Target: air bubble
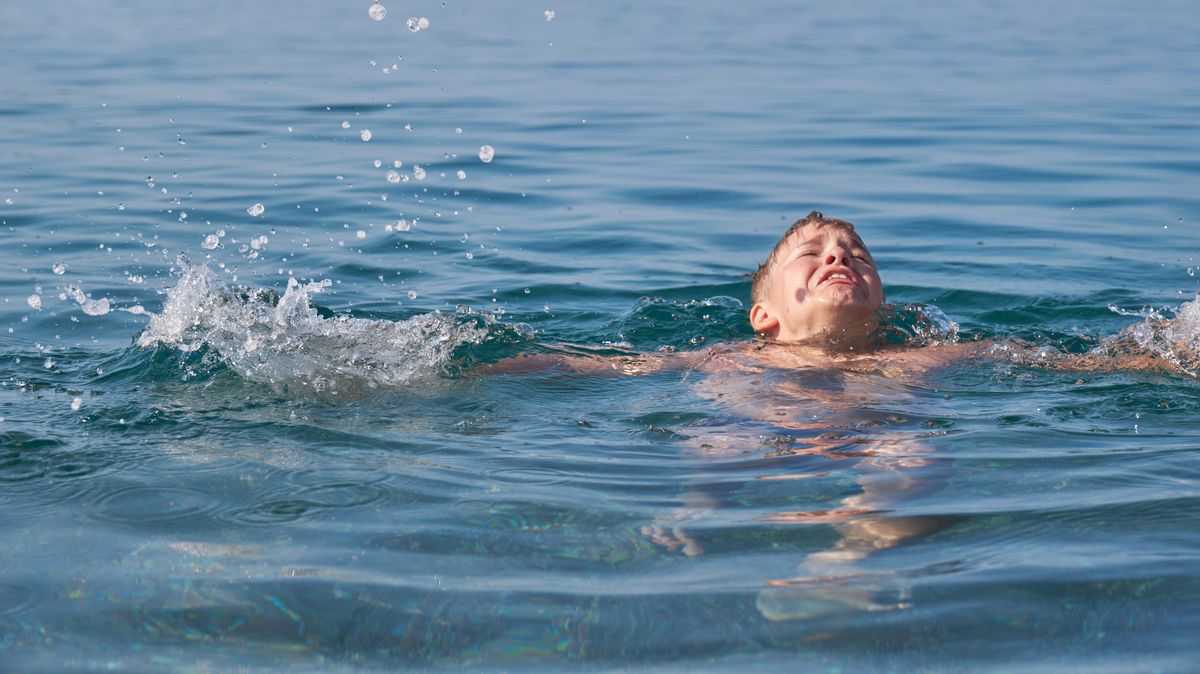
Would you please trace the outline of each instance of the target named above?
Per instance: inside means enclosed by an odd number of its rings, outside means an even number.
[[[376,2],[369,8],[368,13],[370,18],[375,21],[382,21],[387,16],[387,9],[382,5]]]
[[[494,159],[495,151],[493,147],[489,145],[484,145],[480,147],[478,155],[480,160],[484,163],[489,163]]]
[[[261,203],[256,203],[246,210],[253,217],[257,217],[262,215],[265,211],[265,206]]]

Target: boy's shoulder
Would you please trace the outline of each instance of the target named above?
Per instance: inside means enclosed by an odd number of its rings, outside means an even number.
[[[898,379],[919,378],[929,372],[984,353],[991,347],[987,343],[979,342],[948,343],[921,347],[887,347],[865,352],[832,352],[811,346],[765,342],[744,342],[712,348],[701,369],[716,369],[724,371],[735,369],[771,369],[775,370],[828,369],[879,374]]]

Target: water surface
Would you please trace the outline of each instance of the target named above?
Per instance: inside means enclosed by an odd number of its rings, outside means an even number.
[[[671,369],[642,376],[579,376],[557,371],[485,375],[474,367],[512,355],[586,349],[605,354],[692,352],[751,339],[745,316],[751,272],[790,222],[813,209],[854,221],[876,255],[892,303],[940,308],[966,338],[1009,339],[1079,353],[1151,315],[1186,315],[1174,325],[1194,343],[1200,130],[1199,10],[1190,2],[896,4],[678,3],[388,5],[387,18],[373,22],[368,3],[66,2],[0,8],[0,158],[0,652],[13,671],[379,671],[406,668],[532,671],[578,665],[602,669],[884,671],[1189,671],[1198,655],[1200,469],[1196,379],[1181,371],[1060,372],[1001,355],[910,381],[834,369],[764,372],[758,381]],[[864,529],[893,526],[912,534],[852,562],[829,563],[827,552],[870,548]]]

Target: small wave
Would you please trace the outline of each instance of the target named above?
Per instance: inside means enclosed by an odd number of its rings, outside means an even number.
[[[716,296],[700,300],[680,301],[667,300],[661,297],[641,297],[634,306],[610,324],[614,345],[639,350],[688,350],[712,343],[752,336],[746,317],[746,310],[742,302],[732,297]]]
[[[435,312],[395,321],[324,315],[309,300],[332,284],[327,280],[302,284],[291,278],[282,297],[272,291],[232,290],[224,286],[207,266],[185,264],[180,280],[168,293],[160,314],[150,314],[150,322],[136,340],[142,348],[167,347],[188,353],[209,349],[240,376],[282,390],[299,389],[337,394],[355,390],[400,386],[421,378],[446,374],[459,359],[467,358],[462,349],[487,342],[513,342],[525,337],[519,328],[500,325],[490,315],[466,312],[454,314]]]
[[[888,304],[881,309],[880,328],[876,338],[884,344],[916,347],[959,342],[959,325],[951,319],[937,306],[925,304]]]

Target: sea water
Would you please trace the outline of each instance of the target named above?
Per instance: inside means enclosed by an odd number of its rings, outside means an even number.
[[[1195,379],[1198,335],[1200,12],[1193,2],[835,3],[383,3],[63,2],[0,8],[0,551],[0,669],[7,671],[317,671],[626,669],[805,671],[1194,671],[1200,656],[1200,392]],[[911,381],[831,368],[760,372],[756,380],[669,369],[631,377],[487,369],[506,357],[557,353],[621,359],[669,358],[747,342],[747,278],[788,224],[813,208],[854,221],[876,255],[902,341],[995,340],[997,351]],[[1062,371],[1045,361],[1098,349],[1154,355],[1168,367]]]

